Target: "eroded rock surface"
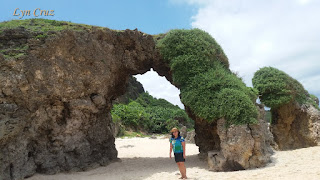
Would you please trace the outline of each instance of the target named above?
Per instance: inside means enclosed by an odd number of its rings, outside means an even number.
[[[194,145],[195,141],[194,139],[195,137],[195,130],[190,130],[192,131],[187,132],[186,142],[189,143],[193,143]]]
[[[225,127],[225,120],[221,119],[207,127],[201,127],[207,129],[209,132],[211,128],[211,133],[207,133],[212,136],[210,140],[215,141],[215,146],[209,144],[204,148],[199,151],[204,154],[203,156],[207,155],[207,158],[210,170],[217,171],[228,171],[241,170],[253,168],[262,167],[270,162],[270,157],[273,152],[270,145],[272,143],[273,139],[272,135],[268,129],[268,125],[264,119],[264,111],[258,106],[260,110],[259,122],[257,124],[249,125],[242,125],[238,126],[232,125],[229,128]],[[196,134],[196,143],[204,145],[206,140],[199,138],[198,134]],[[200,128],[200,133],[202,132]]]
[[[280,150],[285,150],[302,148],[319,145],[320,141],[320,111],[311,105],[307,106],[306,105],[300,106],[296,103],[290,103],[279,108],[275,110],[272,110],[272,119],[273,121],[271,130],[274,136],[275,142],[277,143]]]
[[[159,75],[164,76],[172,83],[171,71],[167,64],[162,61],[155,47],[155,43],[151,36],[142,33],[136,30],[115,31],[93,27],[84,31],[76,31],[66,30],[59,32],[50,32],[47,38],[36,38],[35,34],[23,28],[3,31],[0,36],[0,48],[5,49],[12,49],[28,44],[28,49],[21,51],[22,56],[6,58],[0,54],[0,173],[0,179],[20,179],[31,176],[36,172],[52,174],[62,171],[84,170],[93,167],[107,164],[117,159],[117,152],[115,148],[112,122],[110,112],[113,100],[125,93],[129,76],[136,74],[142,74],[153,68]],[[216,166],[224,167],[216,170],[231,170],[244,169],[264,166],[269,159],[270,147],[264,133],[267,128],[261,124],[256,125],[233,127],[226,129],[222,127],[222,120],[212,123],[197,117],[186,107],[188,114],[195,122],[195,141],[203,155],[213,150],[218,151],[228,163],[220,163]]]
[[[129,75],[140,73],[144,73],[150,69],[156,54],[154,41],[151,36],[135,31],[127,30],[122,32],[118,32],[106,29],[98,29],[94,28],[79,32],[66,30],[61,32],[52,32],[48,38],[42,39],[35,38],[33,33],[23,28],[7,30],[0,35],[1,48],[8,49],[28,45],[28,49],[23,56],[6,58],[0,54],[0,172],[0,179],[21,179],[32,175],[36,172],[52,174],[61,171],[80,170],[101,165],[105,165],[117,159],[117,152],[115,148],[110,112],[112,101],[125,92]]]
[[[139,96],[140,94],[145,92],[143,87],[141,83],[138,81],[137,81],[135,77],[131,76],[130,76],[126,90],[125,94],[122,95],[117,98],[113,101],[113,104],[117,103],[128,104],[130,100],[136,100]]]

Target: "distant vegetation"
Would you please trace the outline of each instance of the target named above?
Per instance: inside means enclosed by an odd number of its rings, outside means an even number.
[[[268,107],[273,108],[277,108],[283,105],[287,104],[291,102],[298,102],[300,105],[305,104],[313,105],[315,107],[319,109],[319,106],[315,103],[314,96],[309,94],[304,88],[302,84],[284,72],[275,68],[271,67],[264,67],[257,71],[254,75],[253,81],[253,86],[259,91],[260,97],[261,102],[265,104]]]
[[[266,122],[271,123],[272,123],[272,115],[270,111],[271,110],[266,110],[265,119]]]
[[[223,117],[226,117],[226,125],[253,123],[257,122],[257,118],[258,112],[255,106],[255,101],[257,97],[257,91],[252,88],[246,87],[242,80],[228,69],[229,65],[227,58],[219,44],[207,33],[199,29],[194,29],[190,30],[171,30],[161,39],[157,39],[157,47],[165,61],[168,63],[172,71],[173,83],[179,87],[181,92],[181,100],[186,105],[199,117],[203,118],[211,122]]]
[[[130,130],[138,132],[155,133],[167,133],[174,127],[178,127],[184,124],[188,129],[193,128],[194,123],[192,119],[189,118],[184,110],[174,105],[163,99],[157,99],[153,97],[147,93],[141,93],[139,97],[135,100],[131,100],[128,104],[115,104],[111,112],[114,123],[120,123],[121,125],[120,135],[125,135],[125,130]]]

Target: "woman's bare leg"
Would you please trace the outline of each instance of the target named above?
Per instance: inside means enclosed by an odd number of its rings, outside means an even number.
[[[184,162],[180,162],[180,166],[181,168],[180,173],[181,171],[182,178],[187,178],[186,173],[186,168]]]
[[[181,162],[177,162],[178,167],[181,175],[180,179],[184,178],[183,177],[183,171]]]

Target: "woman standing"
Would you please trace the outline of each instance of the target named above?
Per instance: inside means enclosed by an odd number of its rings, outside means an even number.
[[[186,156],[185,153],[185,142],[184,138],[180,136],[180,133],[178,129],[177,128],[173,128],[171,131],[172,138],[171,136],[170,141],[170,159],[172,158],[171,155],[172,150],[173,148],[175,160],[177,164],[180,171],[181,175],[180,179],[187,179],[186,174],[186,168],[184,163],[185,161]]]

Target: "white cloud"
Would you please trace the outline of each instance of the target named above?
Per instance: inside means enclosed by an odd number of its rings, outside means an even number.
[[[142,83],[145,90],[149,92],[149,94],[157,98],[161,98],[165,99],[175,105],[177,105],[181,108],[185,108],[181,102],[179,97],[180,91],[168,81],[167,81],[165,77],[163,77],[159,76],[156,72],[151,69],[152,70],[142,75],[135,75],[138,81]]]
[[[312,0],[297,0],[298,3],[302,4],[306,4],[310,2]]]
[[[229,59],[231,69],[240,75],[248,86],[252,86],[251,81],[255,72],[260,68],[266,66],[272,66],[284,71],[300,81],[309,92],[320,97],[320,24],[318,19],[320,16],[320,1],[312,0],[266,0],[262,1],[252,0],[168,0],[173,4],[178,5],[182,3],[187,3],[198,9],[196,15],[192,17],[192,26],[209,32],[217,41],[221,45]],[[183,108],[179,98],[179,90],[172,85],[163,77],[158,76],[156,72],[152,71],[135,77],[142,83],[146,91],[158,98],[163,98],[174,104],[178,105]]]
[[[229,59],[231,69],[237,72],[243,78],[247,85],[252,86],[251,80],[255,71],[264,66],[272,66],[281,69],[300,81],[310,93],[320,96],[320,24],[318,19],[320,16],[320,1],[304,0],[294,0],[281,1],[271,0],[267,1],[245,0],[202,0],[200,4],[193,0],[183,1],[193,5],[200,5],[197,13],[193,18],[192,27],[203,29],[211,34],[223,48]],[[183,0],[171,0],[180,2]]]

